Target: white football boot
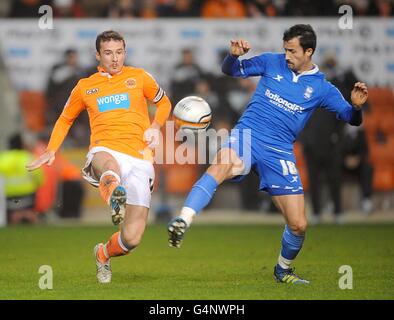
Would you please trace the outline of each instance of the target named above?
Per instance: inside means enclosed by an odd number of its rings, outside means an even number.
[[[98,259],[97,254],[100,247],[104,244],[100,243],[94,247],[94,255],[96,262],[97,274],[96,274],[98,282],[101,283],[110,283],[111,281],[112,273],[110,263],[110,259],[105,263],[103,263]]]

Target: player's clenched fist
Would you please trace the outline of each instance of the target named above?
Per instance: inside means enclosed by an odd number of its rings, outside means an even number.
[[[358,108],[362,108],[361,107],[366,101],[368,97],[368,90],[366,84],[361,82],[356,82],[358,83],[355,83],[354,87],[351,93],[351,100],[353,105]]]
[[[234,56],[241,56],[245,54],[250,50],[250,46],[248,42],[244,40],[240,39],[241,40],[230,40],[230,54]]]

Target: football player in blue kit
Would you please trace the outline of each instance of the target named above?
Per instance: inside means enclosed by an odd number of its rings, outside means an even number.
[[[366,102],[368,95],[367,85],[360,82],[355,83],[351,96],[351,105],[346,101],[336,87],[326,80],[324,74],[320,72],[318,66],[311,61],[316,47],[316,34],[310,25],[299,24],[293,26],[284,32],[283,39],[284,53],[266,53],[240,61],[239,57],[247,53],[251,48],[246,40],[231,40],[230,53],[223,61],[222,70],[225,74],[235,77],[248,77],[257,76],[261,77],[254,94],[251,98],[249,104],[225,143],[218,152],[213,162],[202,177],[195,183],[184,204],[179,216],[175,217],[168,225],[169,241],[170,246],[179,248],[183,239],[185,231],[189,228],[194,218],[211,200],[218,186],[228,178],[239,182],[251,169],[259,175],[260,182],[259,189],[269,193],[273,201],[284,217],[286,223],[282,237],[280,254],[274,269],[274,277],[279,282],[295,284],[308,284],[308,281],[295,274],[291,265],[303,245],[307,224],[305,209],[303,187],[295,165],[296,161],[293,150],[293,144],[298,134],[303,128],[315,109],[320,107],[336,113],[337,118],[357,126],[362,123],[362,115],[361,106]]]

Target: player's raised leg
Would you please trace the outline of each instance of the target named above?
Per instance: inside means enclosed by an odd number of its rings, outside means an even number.
[[[295,284],[307,284],[310,282],[304,279],[303,279],[294,273],[294,268],[290,267],[292,263],[302,248],[303,243],[307,226],[307,220],[305,214],[304,194],[295,194],[293,195],[289,195],[273,196],[272,199],[275,204],[285,217],[286,223],[282,238],[282,245],[277,264],[274,269],[274,277],[279,282]]]
[[[107,283],[111,282],[112,273],[110,263],[110,258],[113,257],[126,255],[140,244],[146,226],[149,209],[147,207],[132,205],[126,205],[126,211],[124,221],[120,227],[120,231],[114,233],[110,238],[106,244],[97,244],[94,249],[94,255],[96,259],[97,274],[97,278],[100,283]]]
[[[240,174],[244,168],[244,164],[233,149],[225,147],[219,150],[211,166],[207,170],[205,174],[195,183],[187,197],[183,207],[179,216],[170,221],[168,228],[170,246],[179,248],[183,239],[183,236],[186,230],[191,224],[196,214],[197,214],[209,204],[218,186],[224,181]]]
[[[99,187],[100,194],[103,199],[110,207],[112,221],[116,225],[122,222],[124,218],[126,207],[126,191],[124,187],[120,185],[121,180],[120,175],[120,168],[118,163],[114,157],[107,152],[98,152],[94,154],[92,162],[92,169],[96,177],[99,177],[100,182]]]

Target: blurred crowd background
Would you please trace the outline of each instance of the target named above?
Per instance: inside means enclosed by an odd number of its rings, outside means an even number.
[[[2,223],[41,222],[52,216],[58,218],[83,218],[89,210],[106,210],[96,191],[81,179],[80,171],[89,143],[89,124],[86,112],[77,119],[52,167],[45,167],[31,175],[24,168],[25,164],[44,150],[51,131],[72,89],[80,79],[96,72],[96,65],[87,66],[81,63],[81,54],[76,46],[65,50],[56,63],[48,67],[44,90],[31,90],[17,87],[10,79],[6,55],[2,56],[0,66],[0,80],[2,96],[0,108],[3,119],[0,133],[9,142],[0,149],[0,174],[3,198],[1,210],[8,213]],[[336,119],[335,115],[320,109],[316,111],[295,145],[297,164],[307,195],[307,209],[313,223],[320,223],[323,212],[331,212],[339,224],[347,212],[357,212],[366,216],[383,211],[394,211],[394,94],[391,85],[380,86],[371,84],[369,99],[364,109],[364,124],[360,127],[352,127]],[[86,18],[115,19],[194,18],[263,19],[267,17],[321,17],[338,16],[339,5],[351,4],[355,16],[392,18],[394,5],[391,0],[318,1],[306,0],[257,0],[253,1],[223,0],[194,1],[190,0],[135,0],[111,1],[107,0],[89,1],[56,0],[50,1],[18,0],[0,2],[0,23],[5,24],[14,18],[37,19],[40,5],[51,5],[55,18],[82,19]],[[233,79],[204,68],[197,60],[194,46],[182,48],[177,62],[171,66],[165,88],[173,104],[188,95],[198,95],[207,100],[213,111],[212,128],[230,130],[242,113],[255,89],[258,79]],[[157,221],[167,221],[181,202],[206,165],[156,165],[156,184],[151,213]],[[268,196],[258,191],[257,177],[251,174],[240,184],[225,183],[208,209],[238,209],[244,212],[277,213]],[[329,80],[338,87],[346,99],[350,100],[350,92],[355,82],[362,81],[349,66],[344,66],[333,51],[327,51],[317,62]],[[226,50],[218,52],[218,61],[223,60]],[[208,146],[208,153],[215,153],[215,146]],[[7,121],[6,114],[13,114]]]
[[[268,17],[283,16],[336,16],[341,5],[346,4],[351,5],[355,16],[379,16],[386,17],[393,16],[394,10],[392,0],[328,0],[324,1],[302,0],[119,0],[99,0],[95,1],[85,0],[54,0],[50,1],[38,0],[2,0],[0,7],[2,17],[22,18],[36,17],[38,9],[41,5],[49,5],[53,8],[55,17],[68,18],[131,18],[136,17],[149,19],[154,18],[174,18],[191,17],[214,18],[244,18],[270,16]]]

